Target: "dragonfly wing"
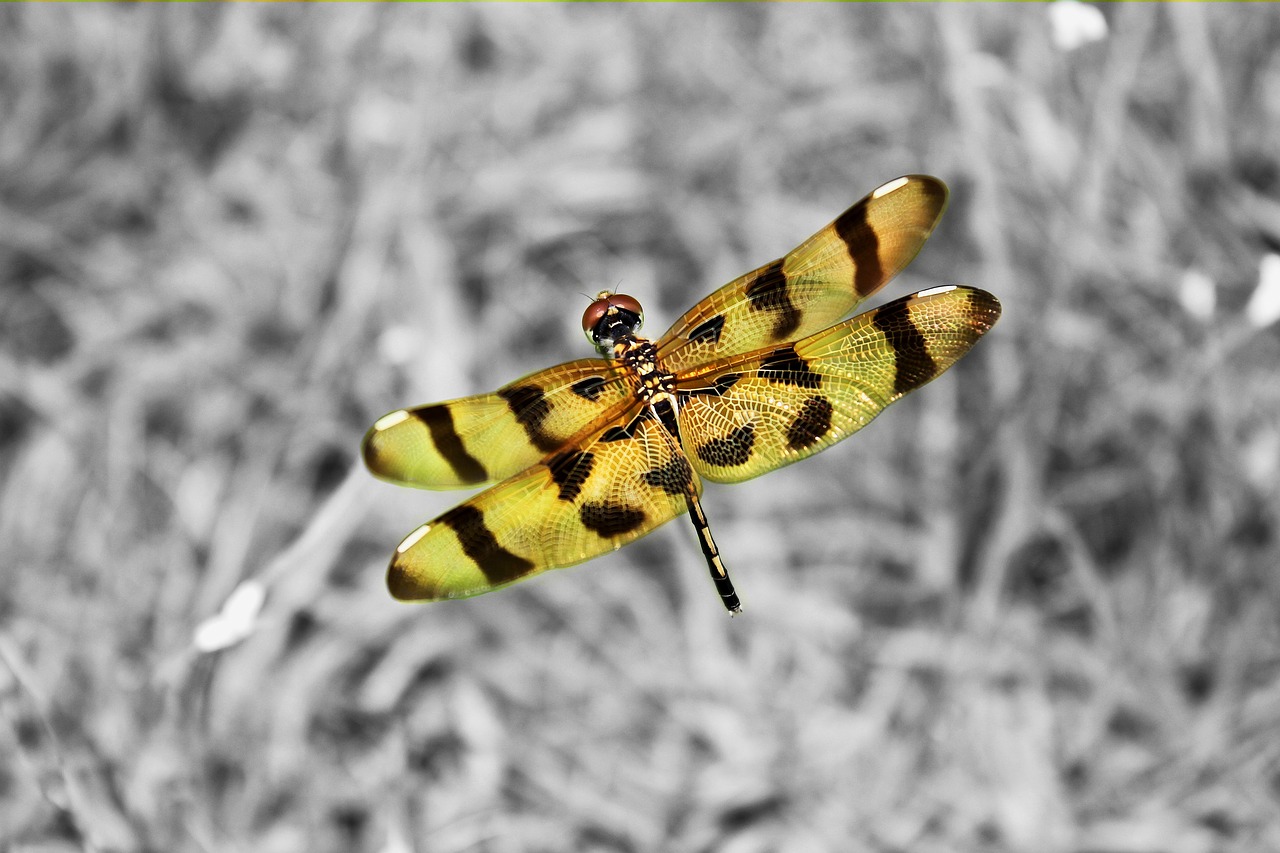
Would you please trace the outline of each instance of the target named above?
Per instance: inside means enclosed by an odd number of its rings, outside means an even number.
[[[532,467],[479,494],[412,532],[399,546],[388,570],[388,585],[394,597],[404,600],[436,600],[479,595],[551,569],[576,564],[616,549],[644,535],[685,511],[687,493],[700,494],[701,481],[657,420],[640,414],[636,405],[626,426],[615,426],[580,443],[566,447]]]
[[[658,340],[659,357],[666,370],[679,373],[714,360],[805,337],[839,321],[901,271],[917,255],[946,208],[947,187],[937,178],[914,174],[893,180],[873,191],[787,255],[728,283],[692,308]]]
[[[871,421],[891,403],[940,375],[960,358],[994,325],[1000,314],[1000,303],[989,293],[974,288],[951,286],[933,289],[899,299],[792,344],[723,360],[679,379],[681,432],[688,456],[703,478],[719,482],[740,482],[807,457],[846,438]]]

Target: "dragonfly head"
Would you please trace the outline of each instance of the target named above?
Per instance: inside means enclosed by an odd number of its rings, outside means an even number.
[[[620,340],[634,336],[643,324],[643,311],[639,302],[631,296],[601,291],[584,313],[582,323],[586,336],[602,355],[612,356],[614,345]]]

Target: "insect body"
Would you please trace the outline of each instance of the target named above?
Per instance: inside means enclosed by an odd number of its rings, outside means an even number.
[[[789,254],[729,283],[696,305],[654,342],[639,336],[642,308],[631,296],[602,292],[583,315],[583,329],[604,358],[581,359],[531,374],[492,393],[395,411],[378,420],[364,439],[364,459],[374,475],[404,485],[450,489],[501,481],[412,532],[398,547],[388,570],[388,587],[398,600],[434,600],[479,595],[552,568],[572,565],[623,546],[688,510],[718,592],[731,614],[741,609],[699,502],[703,480],[737,483],[817,453],[863,427],[890,403],[943,373],[999,319],[1000,303],[986,291],[957,285],[931,288],[837,323],[906,266],[923,245],[945,208],[947,188],[936,178],[909,175],[881,186]]]

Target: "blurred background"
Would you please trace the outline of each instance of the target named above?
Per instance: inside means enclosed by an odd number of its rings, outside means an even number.
[[[1280,10],[1268,7],[1055,4],[1047,6],[92,6],[0,9],[0,849],[12,851],[778,851],[1174,853],[1280,850],[1280,205]],[[357,460],[362,432],[388,409],[492,389],[534,369],[591,353],[578,324],[589,293],[616,288],[641,298],[654,336],[712,288],[787,251],[877,185],[909,171],[939,175],[952,187],[951,209],[917,261],[877,302],[946,282],[978,284],[1002,299],[1005,318],[963,363],[818,461],[734,487],[708,486],[704,503],[747,612],[727,619],[684,520],[608,557],[472,600],[411,607],[389,599],[383,570],[401,536],[462,498],[375,483]]]

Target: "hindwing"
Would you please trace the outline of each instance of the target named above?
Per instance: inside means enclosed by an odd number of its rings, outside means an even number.
[[[572,565],[621,547],[686,511],[686,495],[701,493],[701,481],[660,423],[634,406],[625,419],[627,426],[610,428],[582,442],[566,446],[528,469],[490,488],[415,530],[399,546],[388,570],[387,583],[394,597],[404,600],[436,600],[477,595],[551,569]]]
[[[680,377],[680,431],[687,455],[702,477],[717,482],[740,482],[807,457],[855,433],[893,402],[941,374],[972,347],[1000,316],[1000,303],[987,291],[950,285],[905,297],[791,344],[773,347],[722,361]]]

